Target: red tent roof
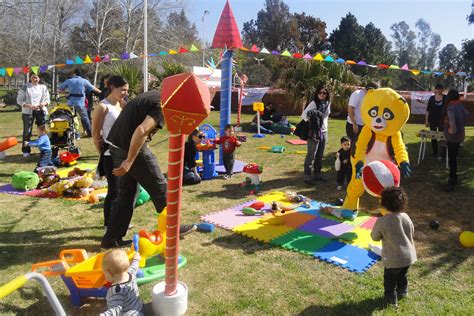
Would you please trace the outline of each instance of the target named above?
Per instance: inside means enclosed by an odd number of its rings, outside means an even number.
[[[213,48],[239,48],[243,46],[242,43],[239,30],[233,13],[228,0],[222,12],[214,37],[212,45]]]

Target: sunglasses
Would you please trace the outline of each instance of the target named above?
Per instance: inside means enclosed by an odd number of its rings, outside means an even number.
[[[317,94],[320,95],[327,95],[328,93],[324,91],[321,91]]]
[[[198,138],[201,139],[205,138],[205,135],[198,135]]]

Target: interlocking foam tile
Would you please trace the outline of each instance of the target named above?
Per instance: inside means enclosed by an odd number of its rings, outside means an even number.
[[[282,204],[283,205],[292,205],[292,203],[286,201],[284,194],[284,192],[274,191],[273,192],[258,197],[257,199],[260,201],[271,204],[272,201],[276,201]]]
[[[313,253],[313,256],[319,259],[345,268],[353,272],[362,273],[368,270],[380,258],[372,252],[337,241],[334,241]]]
[[[360,226],[360,227],[370,230],[372,230],[374,225],[375,225],[376,220],[377,222],[378,217],[371,217],[370,219],[365,222],[361,225]]]
[[[304,207],[306,206],[301,206],[295,209],[297,211],[302,213],[306,213],[315,216],[320,216],[320,211],[319,211],[321,207],[330,206],[330,204],[328,204],[312,200],[311,202],[310,200],[310,207],[308,208]]]
[[[358,215],[353,221],[349,220],[339,219],[332,215],[325,214],[321,214],[321,217],[340,222],[353,226],[359,226],[361,225],[370,219],[372,216],[364,212],[359,211]]]
[[[0,187],[0,193],[10,194],[15,195],[24,195],[25,193],[25,191],[21,191],[13,188],[14,187],[10,184],[5,184]]]
[[[250,238],[258,240],[264,242],[270,242],[271,240],[276,238],[294,229],[284,225],[271,225],[267,223],[261,221],[258,218],[257,220],[240,225],[233,228],[232,231],[241,234]]]
[[[351,241],[344,241],[344,242],[352,245],[358,247],[362,248],[369,249],[369,244],[371,244],[380,246],[383,244],[379,241],[373,241],[370,235],[371,231],[364,228],[358,227],[355,228],[355,229],[350,232],[353,233],[357,234],[357,238]]]
[[[327,237],[332,238],[341,235],[351,230],[355,227],[353,227],[344,223],[341,223],[324,218],[319,217],[307,222],[297,229],[309,233],[318,234]]]
[[[280,218],[284,221],[284,225],[289,227],[296,228],[315,218],[315,216],[310,214],[293,211],[288,211],[283,214],[277,216]]]
[[[252,200],[215,213],[212,213],[201,217],[201,220],[214,224],[219,227],[226,229],[231,230],[235,227],[249,222],[255,221],[262,217],[262,215],[248,216],[241,213],[242,208],[246,207],[256,202],[256,200]]]
[[[67,178],[67,173],[75,168],[78,168],[82,170],[89,169],[93,171],[97,168],[97,164],[95,163],[79,163],[70,167],[64,168],[59,168],[56,173],[62,178]]]
[[[321,248],[333,241],[329,238],[297,230],[294,230],[271,241],[271,244],[277,245],[284,248],[300,252],[311,255],[316,251]]]

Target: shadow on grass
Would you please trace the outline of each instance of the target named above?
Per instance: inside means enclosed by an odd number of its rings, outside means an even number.
[[[203,246],[217,245],[218,246],[227,249],[237,250],[240,249],[244,250],[244,254],[250,255],[255,253],[259,251],[263,251],[268,250],[274,248],[271,244],[259,242],[249,238],[236,234],[229,235],[218,237],[209,242],[203,244]]]
[[[374,311],[381,309],[383,304],[383,298],[381,297],[379,298],[371,298],[367,299],[357,302],[345,302],[335,305],[331,306],[315,305],[307,307],[306,309],[296,315],[302,316],[323,315],[351,315],[349,316],[356,315],[366,316],[372,315]]]

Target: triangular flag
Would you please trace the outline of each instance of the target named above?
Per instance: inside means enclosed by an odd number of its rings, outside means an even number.
[[[339,58],[335,61],[338,63],[345,63],[345,60],[341,58]]]
[[[199,51],[199,50],[193,43],[190,48],[191,53],[192,52],[196,52]]]
[[[413,70],[410,70],[412,74],[416,76],[420,74],[420,70],[415,69],[411,69]]]
[[[130,58],[130,56],[128,52],[125,52],[121,54],[120,57],[120,58],[125,60]]]
[[[54,66],[57,68],[63,68],[67,65],[65,64],[55,64]]]
[[[409,71],[409,68],[407,64],[404,64],[400,69],[402,70]]]
[[[159,55],[163,55],[161,56],[166,55],[170,53],[164,51],[160,51]]]
[[[85,60],[84,58],[84,63],[87,64],[92,63],[92,61],[89,55],[86,55]]]
[[[112,61],[120,61],[121,59],[116,57],[112,57],[111,60]]]
[[[400,67],[396,65],[393,65],[393,64],[389,66],[389,69],[400,69]]]
[[[44,73],[48,68],[50,66],[46,65],[41,65],[39,69],[40,73]]]
[[[254,53],[258,53],[259,51],[258,47],[254,44],[250,49],[250,51]]]
[[[155,53],[150,54],[148,56],[150,57],[154,57],[159,55]],[[139,56],[142,58],[143,58],[143,56]]]
[[[384,64],[378,64],[377,67],[381,69],[387,69],[391,66]]]
[[[260,52],[260,53],[265,54],[270,54],[270,52],[265,48],[263,48]]]
[[[129,57],[130,59],[134,59],[138,58],[138,56],[132,52],[133,53],[130,53]]]
[[[467,76],[467,73],[465,72],[459,71],[461,72],[457,72],[456,75],[461,76]]]
[[[171,49],[167,52],[171,55],[178,54],[178,52],[172,49]]]
[[[303,58],[303,55],[302,54],[297,52],[298,53],[294,53],[293,56],[295,58],[299,59]]]
[[[435,76],[442,76],[443,74],[443,72],[434,72]]]
[[[187,49],[181,46],[182,47],[180,47],[178,52],[181,53],[185,53],[189,52]]]
[[[67,65],[71,65],[75,63],[74,62],[73,60],[66,59],[66,63]]]
[[[282,54],[281,52],[281,56],[292,57],[291,53],[287,50],[285,50]]]
[[[25,74],[27,74],[29,72],[30,68],[29,66],[25,66],[22,68],[22,72]]]
[[[330,56],[328,55],[324,60],[327,62],[334,62],[334,59]]]
[[[280,52],[276,50],[274,50],[270,53],[273,55],[280,55]]]
[[[106,54],[102,59],[103,62],[110,62],[111,61],[110,56],[109,54]]]
[[[426,74],[430,74],[433,72],[428,70],[424,70],[422,71],[421,72],[421,73]]]
[[[14,69],[12,68],[6,68],[6,71],[9,77],[11,77],[14,71]]]
[[[356,64],[362,66],[367,66],[367,63],[366,62],[362,60],[363,61],[360,61]]]
[[[249,49],[245,47],[240,47],[239,50],[244,51],[249,51]]]
[[[39,66],[32,66],[31,68],[32,72],[36,75],[38,74]]]
[[[451,76],[456,74],[453,72],[447,72],[445,73],[447,76]]]
[[[93,61],[96,62],[101,62],[102,59],[101,58],[99,55],[97,55],[95,56]]]
[[[303,57],[303,59],[312,59],[313,57],[308,53],[306,53]]]
[[[354,65],[357,64],[355,61],[351,60],[347,60],[345,63],[350,65]]]
[[[323,56],[319,53],[318,54],[314,56],[313,60],[322,61],[324,60]]]
[[[21,73],[22,72],[22,68],[18,67],[15,67],[14,69],[14,73],[17,75]]]
[[[76,64],[82,64],[85,62],[78,56],[76,56],[75,61]]]
[[[56,67],[56,65],[48,65],[47,68],[48,70],[52,69]]]
[[[6,75],[6,71],[5,68],[1,67],[3,68],[0,68],[0,76],[3,77]]]

